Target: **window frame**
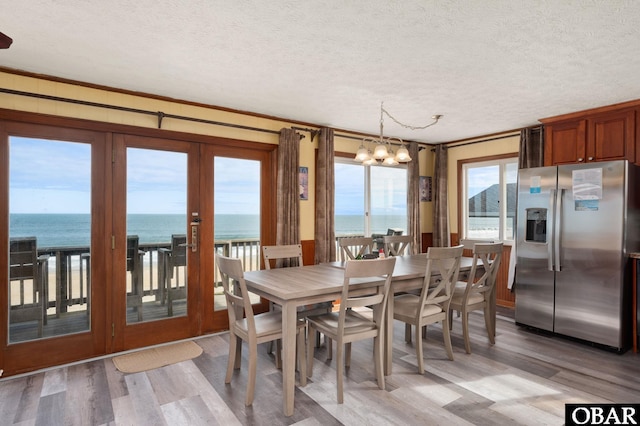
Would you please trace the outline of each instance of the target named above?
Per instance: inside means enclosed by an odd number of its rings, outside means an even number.
[[[375,167],[396,168],[405,170],[405,173],[408,173],[406,162],[391,166],[383,165],[372,166],[359,164],[353,160],[354,154],[336,152],[334,155],[334,163],[341,163],[351,165],[359,166],[364,168],[364,236],[372,236],[371,221],[372,216],[371,193],[371,168]],[[337,191],[337,185],[334,189],[334,204]],[[405,227],[405,233],[408,228],[408,218]],[[334,221],[336,214],[334,211]],[[337,237],[340,236],[336,234]]]
[[[506,165],[512,163],[518,164],[518,152],[491,156],[481,157],[477,157],[459,160],[457,165],[458,179],[458,240],[468,238],[468,224],[467,220],[468,214],[468,207],[467,202],[468,198],[467,179],[467,169],[470,167],[482,167],[496,165],[500,166],[499,186],[500,184],[500,201],[501,205],[499,219],[500,225],[498,239],[501,241],[514,241],[515,235],[511,238],[505,238],[505,224],[507,216],[505,199],[506,189],[505,175],[506,171]]]

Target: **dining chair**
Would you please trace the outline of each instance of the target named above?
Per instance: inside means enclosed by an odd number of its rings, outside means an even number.
[[[226,257],[216,253],[215,260],[220,273],[226,299],[229,322],[229,353],[225,381],[226,385],[230,383],[234,369],[240,369],[242,341],[246,341],[249,349],[249,358],[247,388],[245,400],[245,405],[249,406],[253,403],[255,389],[257,364],[257,344],[274,341],[282,338],[282,322],[281,311],[271,311],[259,314],[254,314],[244,277],[242,262],[239,258]],[[300,374],[300,385],[305,386],[307,381],[306,372],[305,342],[304,335],[305,325],[304,321],[297,320],[297,337],[298,367]]]
[[[302,248],[301,244],[293,244],[289,245],[271,245],[262,247],[264,263],[267,270],[273,267],[298,267],[303,266],[303,261]],[[298,319],[303,319],[309,315],[313,315],[330,312],[333,308],[333,302],[323,302],[309,305],[299,306],[297,312]],[[276,355],[276,364],[279,368],[281,364],[279,349]],[[319,346],[320,340],[320,333],[316,333],[316,346]],[[272,309],[277,309],[277,305],[272,305]],[[327,345],[330,349],[331,346],[327,340]],[[268,351],[271,352],[271,346]]]
[[[422,330],[426,325],[441,322],[445,348],[449,359],[453,361],[453,354],[448,323],[448,312],[453,286],[458,277],[463,249],[462,245],[452,247],[429,247],[426,255],[427,261],[426,270],[422,288],[419,294],[408,293],[395,296],[393,300],[393,319],[405,322],[407,330],[406,336],[410,337],[410,327],[415,326],[415,346],[419,374],[424,374],[422,338]]]
[[[473,261],[471,271],[467,281],[458,281],[453,291],[449,311],[449,329],[452,329],[452,310],[461,312],[462,327],[466,353],[471,354],[468,319],[469,313],[475,310],[483,310],[486,327],[490,343],[495,344],[494,326],[496,313],[491,310],[491,299],[494,291],[503,250],[503,243],[475,243],[473,249]],[[476,278],[478,267],[483,267],[484,272],[480,277]]]
[[[341,237],[339,240],[339,245],[342,261],[360,259],[365,255],[373,253],[373,238],[369,237]]]
[[[385,389],[383,370],[383,331],[386,306],[392,274],[394,269],[396,259],[391,257],[383,259],[347,261],[344,273],[344,279],[339,311],[306,317],[310,335],[315,331],[320,331],[331,339],[336,342],[337,400],[339,404],[343,403],[343,368],[350,366],[351,348],[352,342],[370,338],[374,338],[374,359],[376,375],[379,389]],[[374,279],[381,283],[366,294],[353,294],[352,280],[361,278]],[[312,377],[313,369],[314,347],[313,342],[307,341],[307,360],[308,376]],[[354,308],[369,306],[373,308],[373,314],[372,318],[361,315]],[[345,362],[343,366],[343,350]]]
[[[171,234],[171,245],[169,249],[163,248],[158,249],[159,260],[158,265],[160,269],[158,276],[160,281],[159,288],[163,304],[165,294],[166,296],[168,316],[173,316],[173,303],[177,300],[183,300],[187,298],[187,285],[186,270],[187,260],[186,247],[187,245],[186,234]],[[182,281],[180,277],[182,274]]]
[[[139,239],[138,235],[127,235],[126,262],[126,269],[131,275],[131,291],[127,293],[127,308],[134,309],[137,313],[137,318],[138,322],[143,321],[143,281],[143,259],[145,252],[139,249]]]
[[[409,235],[395,235],[391,236],[383,236],[384,247],[384,251],[386,256],[398,256],[406,254],[412,254],[413,236]]]
[[[43,328],[43,323],[46,324],[46,312],[48,301],[47,285],[48,263],[49,255],[43,255],[39,256],[37,252],[37,239],[33,237],[12,237],[9,242],[9,294],[18,300],[9,300],[9,325],[21,322],[30,322],[35,321],[37,325],[37,336],[42,338]]]

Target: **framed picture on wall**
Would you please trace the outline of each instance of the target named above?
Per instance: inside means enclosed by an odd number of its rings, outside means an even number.
[[[419,179],[420,198],[420,202],[432,202],[432,176],[420,176]]]
[[[308,167],[299,167],[299,190],[300,200],[308,200]]]

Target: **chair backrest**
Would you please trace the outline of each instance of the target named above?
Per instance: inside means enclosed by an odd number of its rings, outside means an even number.
[[[10,239],[9,264],[9,274],[10,280],[34,280],[34,285],[37,277],[38,265],[37,244],[36,237],[16,237]]]
[[[172,234],[171,239],[171,266],[176,267],[182,266],[186,266],[187,261],[186,250],[186,234]]]
[[[126,271],[137,271],[139,266],[139,237],[136,235],[127,235]]]
[[[473,293],[486,293],[490,294],[495,285],[503,251],[503,243],[475,243],[473,250],[473,262],[467,285],[465,292],[465,300]],[[481,277],[476,278],[476,271],[481,262],[484,271]]]
[[[453,284],[457,282],[462,254],[464,247],[461,245],[453,247],[429,247],[427,254],[427,266],[422,290],[421,290],[418,315],[422,317],[422,312],[425,306],[435,304],[442,305],[444,311],[448,311],[448,305],[451,299]],[[437,274],[440,278],[436,281],[436,285],[431,286],[431,274]]]
[[[266,269],[271,269],[272,265],[270,261],[274,261],[274,267],[278,267],[303,266],[302,248],[300,244],[294,244],[290,245],[285,245],[263,246],[263,257]]]
[[[339,322],[338,326],[343,329],[347,310],[356,307],[372,307],[379,305],[380,309],[374,309],[374,322],[380,326],[384,317],[392,276],[395,265],[396,259],[392,257],[383,259],[363,260],[347,260],[344,275],[344,283],[340,305]],[[374,278],[380,281],[384,280],[384,284],[373,290],[371,294],[354,296],[349,293],[354,288],[350,285],[352,279],[361,279],[363,278]]]
[[[369,237],[343,237],[339,239],[339,245],[342,255],[342,260],[353,260],[361,258],[366,254],[371,254],[373,250],[373,238]]]
[[[254,314],[244,278],[243,268],[241,259],[237,258],[225,257],[216,252],[215,261],[219,270],[226,300],[230,328],[235,327],[235,321],[246,317],[249,330],[255,330],[255,325]]]
[[[410,235],[401,236],[403,235],[396,235],[392,236],[383,236],[385,255],[388,256],[398,256],[406,254],[412,254],[411,248],[413,241],[413,237]],[[408,253],[404,253],[407,251],[408,249]]]
[[[465,256],[469,257],[473,256],[473,249],[475,244],[480,243],[492,243],[495,241],[488,239],[460,239],[459,244],[463,245],[464,249],[463,256]]]

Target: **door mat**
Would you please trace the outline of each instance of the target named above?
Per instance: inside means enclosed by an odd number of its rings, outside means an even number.
[[[119,356],[113,358],[113,362],[118,370],[124,373],[135,373],[145,371],[188,360],[199,356],[203,351],[201,347],[191,340],[179,343],[152,348]]]

